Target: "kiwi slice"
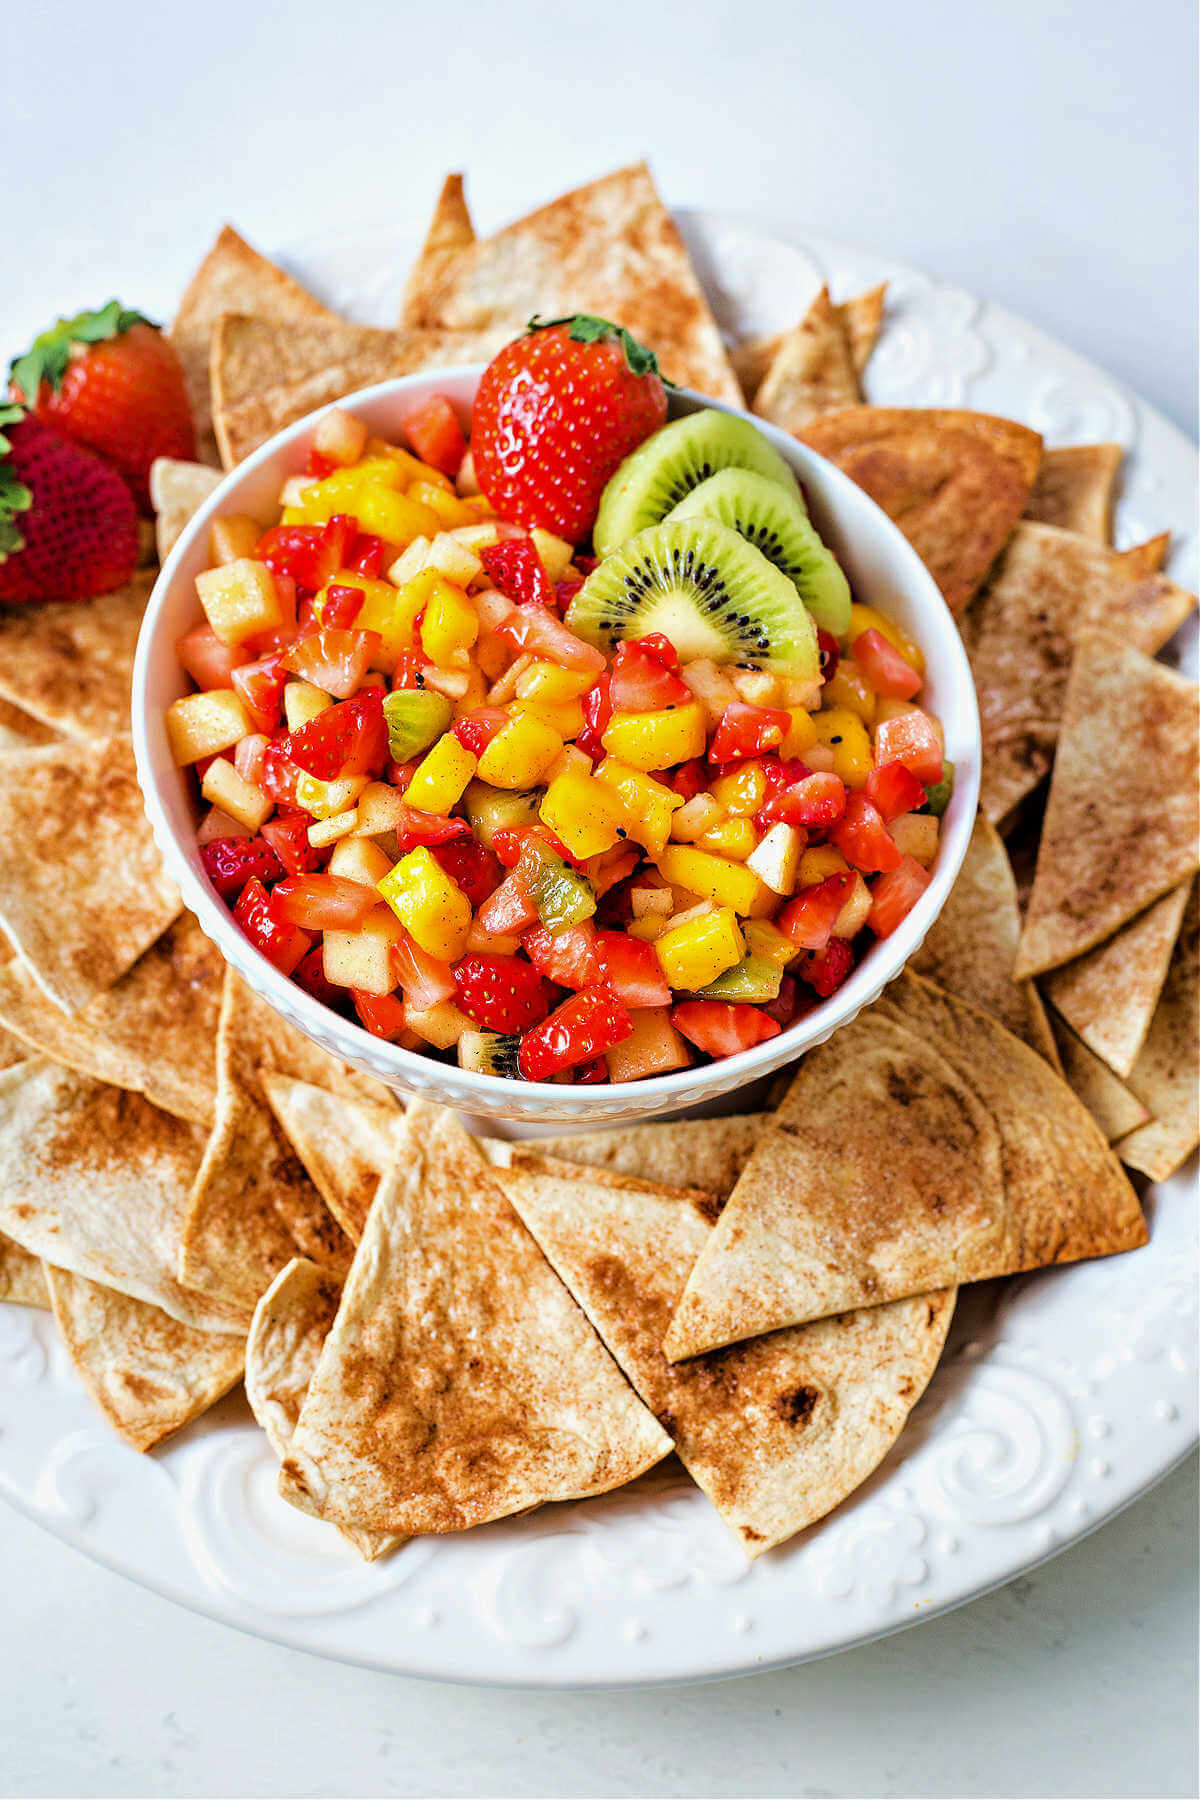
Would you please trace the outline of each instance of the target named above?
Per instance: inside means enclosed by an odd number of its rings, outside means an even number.
[[[666,522],[695,517],[710,517],[740,533],[764,553],[793,582],[817,624],[840,638],[850,622],[851,592],[844,572],[815,530],[799,492],[744,468],[727,468],[708,478],[690,491],[668,514]]]
[[[574,633],[610,653],[618,640],[663,632],[684,662],[700,657],[757,667],[770,667],[815,682],[819,672],[816,630],[795,586],[760,550],[727,526],[703,517],[661,524],[642,531],[597,567],[571,603],[565,622]]]
[[[412,759],[442,735],[449,725],[453,714],[451,702],[438,691],[421,689],[403,689],[392,692],[384,698],[383,707],[388,730],[390,754],[395,761],[403,763]]]
[[[789,467],[758,430],[745,419],[708,408],[672,421],[655,433],[620,464],[603,492],[593,533],[594,549],[601,558],[608,556],[636,534],[664,519],[686,494],[720,470],[733,466],[754,471],[796,494],[796,481]]]
[[[482,1030],[463,1032],[458,1041],[457,1051],[460,1068],[509,1079],[520,1079],[519,1060],[520,1036]]]
[[[479,780],[472,780],[463,794],[463,805],[475,836],[484,846],[489,846],[495,831],[505,829],[514,829],[536,822],[544,790],[511,790],[499,789]]]

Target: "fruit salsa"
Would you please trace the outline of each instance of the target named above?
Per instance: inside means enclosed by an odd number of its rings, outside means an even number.
[[[346,410],[321,415],[306,466],[284,484],[278,524],[223,515],[209,529],[210,566],[196,581],[205,620],[178,641],[178,658],[197,690],[171,704],[166,721],[175,762],[194,767],[205,810],[197,834],[205,872],[256,949],[309,993],[381,1038],[497,1076],[534,1081],[630,1081],[736,1053],[774,1036],[838,989],[872,941],[892,933],[928,885],[952,778],[938,720],[921,707],[922,652],[888,616],[853,599],[844,571],[816,532],[791,469],[748,419],[708,409],[667,421],[667,393],[653,356],[607,322],[584,317],[539,324],[497,356],[480,380],[468,434],[448,399],[437,395],[405,419],[406,446],[378,441]]]

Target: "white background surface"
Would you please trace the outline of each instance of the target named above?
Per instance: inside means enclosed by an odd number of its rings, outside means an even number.
[[[611,3],[585,11],[556,0],[422,5],[296,0],[286,8],[216,0],[203,9],[164,3],[124,22],[81,4],[39,4],[10,33],[0,145],[7,174],[0,307],[6,349],[59,311],[119,296],[163,313],[225,216],[261,246],[425,217],[443,171],[465,165],[481,229],[645,151],[669,201],[752,211],[885,251],[1004,303],[1075,345],[1195,433],[1194,10],[1189,0],[1038,0],[825,4]],[[0,1790],[6,1794],[1163,1795],[1195,1793],[1195,1467],[1054,1563],[957,1615],[825,1664],[701,1690],[626,1696],[474,1694],[327,1666],[194,1619],[93,1567],[11,1514],[0,1516]]]

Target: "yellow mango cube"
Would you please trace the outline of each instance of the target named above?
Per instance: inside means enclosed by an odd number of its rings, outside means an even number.
[[[447,666],[457,651],[468,651],[474,644],[479,634],[479,620],[475,609],[464,592],[446,580],[434,570],[420,625],[421,643],[426,655],[436,665]]]
[[[771,962],[785,968],[799,954],[795,942],[767,920],[748,920],[743,930],[748,954]]]
[[[706,746],[705,712],[697,701],[671,708],[637,713],[614,713],[602,735],[604,748],[625,763],[644,771],[663,769],[704,754]]]
[[[863,787],[873,767],[873,757],[870,736],[861,718],[847,708],[836,707],[813,716],[819,741],[833,751],[833,770],[848,787],[855,789]]]
[[[722,821],[703,834],[697,841],[698,848],[742,862],[746,861],[755,850],[758,843],[757,834],[748,818],[731,818]]]
[[[523,712],[502,728],[487,746],[479,760],[478,773],[480,779],[493,786],[509,789],[524,789],[538,784],[563,748],[563,737],[547,723],[532,713]]]
[[[785,760],[800,758],[817,742],[817,732],[813,715],[802,706],[790,706],[785,709],[791,718],[791,724],[780,747],[779,756]]]
[[[207,756],[220,753],[234,745],[251,730],[251,723],[241,698],[230,689],[217,689],[185,696],[174,701],[167,709],[166,726],[171,754],[177,766],[193,763]]]
[[[734,910],[728,907],[720,907],[665,931],[655,942],[655,950],[669,985],[677,991],[694,992],[706,986],[719,975],[742,959],[745,952],[745,941]]]
[[[611,849],[621,841],[626,825],[625,809],[616,791],[595,781],[591,776],[576,769],[569,769],[551,781],[539,809],[539,817],[561,840],[574,857],[582,861]]]
[[[476,757],[464,747],[452,733],[446,732],[431,748],[418,766],[403,797],[407,805],[442,816],[447,815],[460,798],[476,772]]]
[[[516,682],[516,696],[520,699],[553,706],[579,699],[595,683],[592,673],[564,669],[546,661],[534,661],[521,671]]]
[[[209,624],[222,643],[233,647],[260,633],[275,630],[285,622],[283,609],[272,573],[266,564],[242,557],[233,562],[203,571],[196,579],[196,589]]]
[[[831,706],[844,707],[853,712],[868,726],[874,723],[877,704],[877,696],[856,664],[850,659],[842,659],[834,675],[825,685],[824,698]]]
[[[754,873],[737,862],[688,846],[671,844],[651,858],[668,882],[702,898],[731,909],[742,917],[749,917],[761,910],[773,910],[776,899]]]
[[[751,817],[760,809],[766,797],[766,781],[762,764],[755,760],[746,760],[734,769],[715,778],[710,785],[710,794],[725,812],[736,817]]]
[[[380,892],[411,937],[427,954],[448,962],[455,962],[462,954],[472,921],[472,910],[466,895],[442,868],[426,847],[420,846],[404,855],[378,885]]]
[[[274,803],[258,788],[243,778],[226,758],[219,756],[208,766],[201,783],[201,796],[256,833],[274,808]]]
[[[818,884],[832,875],[846,872],[850,865],[837,849],[829,845],[821,845],[805,850],[801,856],[797,874],[797,886],[802,888]]]
[[[476,516],[474,510],[466,506],[455,494],[424,477],[410,484],[406,490],[406,498],[428,509],[446,530],[469,525],[475,522]]]
[[[669,840],[673,815],[684,805],[682,797],[644,772],[630,767],[611,755],[604,758],[595,771],[596,779],[613,788],[622,803],[628,836],[651,852],[662,850]]]
[[[425,603],[425,592],[412,596],[388,582],[340,570],[315,598],[314,607],[319,619],[330,586],[353,587],[363,594],[363,603],[353,625],[355,629],[372,631],[380,635],[381,645],[373,660],[374,666],[386,673],[393,672],[401,654],[416,643],[416,620]]]
[[[515,717],[525,713],[531,714],[549,725],[565,741],[571,741],[583,730],[584,718],[582,707],[577,699],[557,703],[535,700],[513,702],[509,708]]]

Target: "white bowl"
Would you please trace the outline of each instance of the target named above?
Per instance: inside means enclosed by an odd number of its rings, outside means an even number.
[[[892,936],[873,945],[844,985],[803,1019],[764,1044],[713,1064],[627,1084],[580,1086],[518,1082],[466,1071],[387,1043],[331,1011],[278,972],[246,939],[203,873],[195,838],[196,818],[190,773],[173,766],[164,719],[169,703],[190,689],[173,649],[179,636],[203,619],[194,580],[207,564],[208,523],[220,514],[244,513],[270,523],[277,517],[279,488],[304,463],[320,413],[313,413],[263,445],[221,483],[184,531],[159,576],[141,628],[132,686],[134,749],[148,818],[168,869],[206,934],[249,985],[286,1019],[323,1048],[398,1092],[420,1095],[477,1115],[537,1124],[633,1120],[712,1102],[774,1072],[854,1018],[903,969],[944,904],[965,854],[976,810],[980,765],[980,729],[972,678],[957,628],[929,572],[889,518],[841,472],[795,440],[761,421],[753,421],[801,479],[814,521],[842,562],[858,600],[880,606],[920,644],[926,659],[925,702],[941,719],[956,778],[930,886]],[[467,419],[482,367],[399,377],[338,402],[384,438],[399,438],[405,417],[433,393],[446,393]],[[678,390],[669,397],[672,417],[714,404],[697,394]]]

